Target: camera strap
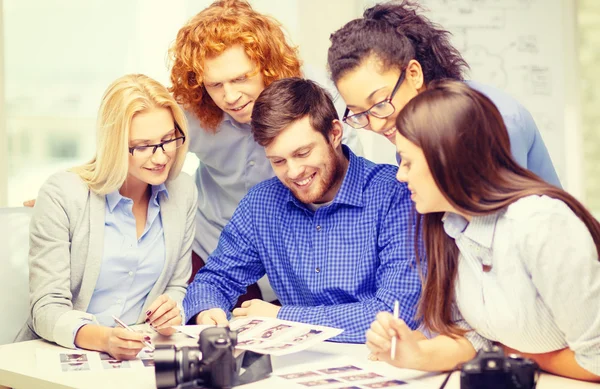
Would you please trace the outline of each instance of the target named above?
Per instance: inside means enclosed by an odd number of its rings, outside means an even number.
[[[243,351],[236,359],[237,369],[235,370],[239,372],[245,369],[241,374],[236,377],[234,386],[247,384],[267,378],[272,372],[272,368],[271,359],[269,354],[261,354],[251,351]]]

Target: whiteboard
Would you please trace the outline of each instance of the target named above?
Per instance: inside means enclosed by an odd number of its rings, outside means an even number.
[[[569,18],[574,18],[574,6],[571,1],[559,0],[419,0],[420,4],[426,8],[424,15],[453,34],[452,43],[461,53],[472,69],[466,77],[502,89],[520,101],[532,114],[538,126],[563,186],[576,196],[580,195],[581,156],[578,117],[576,63],[575,25],[570,25]],[[384,139],[367,139],[366,143],[373,142],[373,150],[381,150],[388,141]],[[374,5],[377,1],[365,0],[362,5],[363,9]],[[384,162],[393,163],[393,158],[387,158]]]

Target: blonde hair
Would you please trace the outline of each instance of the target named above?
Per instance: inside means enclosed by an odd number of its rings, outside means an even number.
[[[129,136],[132,119],[137,114],[151,108],[169,108],[175,122],[179,127],[183,135],[187,138],[188,134],[187,121],[182,110],[166,88],[158,82],[142,74],[130,74],[119,78],[112,83],[104,93],[98,114],[97,123],[97,148],[95,157],[85,164],[69,169],[74,173],[78,174],[93,192],[100,194],[106,194],[118,189],[122,186],[128,176],[129,156]],[[181,170],[188,147],[187,140],[176,152],[175,160],[169,172],[167,180],[177,177]]]

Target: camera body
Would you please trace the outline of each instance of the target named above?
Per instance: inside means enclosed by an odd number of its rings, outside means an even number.
[[[476,357],[462,366],[461,371],[461,389],[477,389],[481,388],[492,389],[528,389],[535,388],[539,371],[539,367],[535,361],[515,355],[505,356],[503,350],[496,346],[490,348],[485,347],[477,353]]]
[[[179,348],[173,345],[158,345],[154,351],[155,367],[155,373],[157,388],[171,388],[176,387],[181,389],[202,387],[223,388],[231,388],[236,384],[237,372],[237,363],[233,353],[237,342],[237,332],[225,327],[212,327],[202,330],[197,347],[189,346]]]

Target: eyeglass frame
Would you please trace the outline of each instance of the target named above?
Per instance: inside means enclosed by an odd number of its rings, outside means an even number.
[[[386,118],[392,115],[396,110],[396,108],[392,102],[392,100],[405,78],[405,70],[402,70],[398,79],[389,97],[374,104],[368,109],[364,111],[347,116],[350,111],[347,106],[342,120],[342,121],[347,124],[353,128],[358,129],[364,128],[370,124],[370,120],[369,116],[373,116],[377,118],[382,119]],[[387,103],[392,106],[392,110],[390,114],[383,116],[379,116],[370,112],[374,107],[383,103]],[[363,115],[366,114],[367,122],[364,126],[358,127],[354,127],[352,124],[348,123],[347,119],[356,116]]]
[[[137,149],[142,147],[147,148],[154,147],[151,154],[150,158],[155,154],[158,148],[162,149],[163,153],[167,153],[166,152],[163,145],[177,141],[181,139],[183,140],[181,145],[185,144],[186,137],[178,124],[174,121],[174,126],[176,131],[183,135],[167,141],[156,144],[152,144],[143,146],[139,146],[129,147],[129,151],[131,155],[135,157],[134,152]]]

